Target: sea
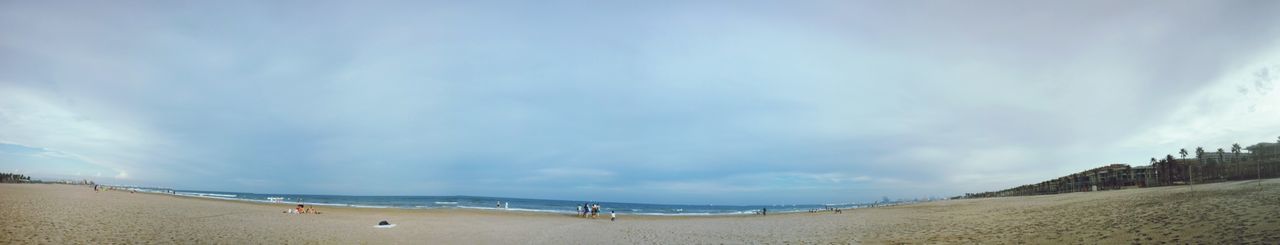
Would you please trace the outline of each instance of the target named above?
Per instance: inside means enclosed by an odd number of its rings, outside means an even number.
[[[179,190],[139,187],[126,187],[131,190],[181,196],[227,200],[262,203],[300,204],[320,206],[366,208],[425,209],[465,209],[522,212],[556,213],[570,215],[576,213],[577,207],[588,203],[601,205],[602,214],[612,212],[629,215],[680,216],[753,215],[764,209],[771,213],[784,213],[807,212],[814,210],[863,208],[899,204],[903,202],[883,203],[804,204],[770,205],[719,205],[657,204],[576,200],[557,200],[493,197],[469,196],[367,196],[333,195],[279,194],[268,194],[214,191]]]

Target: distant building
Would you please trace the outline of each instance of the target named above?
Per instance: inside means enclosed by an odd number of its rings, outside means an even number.
[[[1280,177],[1280,143],[1261,143],[1243,148],[1245,152],[1237,153],[1225,152],[1220,154],[1216,151],[1208,152],[1197,158],[1179,159],[1168,156],[1149,165],[1132,167],[1126,164],[1111,164],[1075,173],[1034,184],[1024,185],[998,191],[975,193],[967,193],[960,198],[973,198],[1036,195],[1091,191],[1098,191],[1128,188],[1207,183],[1211,182]]]
[[[1246,152],[1236,153],[1226,152],[1222,153],[1221,158],[1217,152],[1207,152],[1199,158],[1197,164],[1204,164],[1227,163],[1232,163],[1243,162],[1247,160],[1252,154]]]
[[[1259,161],[1268,162],[1280,161],[1280,143],[1259,143],[1245,148],[1251,155],[1251,157]]]
[[[1137,186],[1142,187],[1147,187],[1155,184],[1157,175],[1156,174],[1156,170],[1151,166],[1137,166],[1130,169],[1133,181]]]

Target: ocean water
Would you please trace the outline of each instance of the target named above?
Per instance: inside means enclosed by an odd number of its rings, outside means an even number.
[[[637,215],[693,216],[704,215],[750,215],[766,208],[772,213],[806,212],[810,210],[832,208],[849,209],[883,205],[885,204],[806,204],[784,205],[702,205],[656,204],[613,202],[601,202],[586,200],[556,200],[466,196],[363,196],[327,195],[269,194],[210,191],[175,190],[144,188],[133,188],[139,191],[161,193],[184,196],[265,203],[295,204],[365,208],[432,209],[473,209],[502,211],[560,213],[568,215],[576,213],[577,207],[587,202],[601,204],[602,213],[613,211],[620,214]],[[280,198],[279,202],[268,198]],[[507,206],[498,206],[499,201]]]

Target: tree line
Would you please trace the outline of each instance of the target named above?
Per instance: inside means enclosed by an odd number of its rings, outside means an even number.
[[[7,173],[0,173],[0,183],[22,183],[31,182],[31,177],[19,174]]]

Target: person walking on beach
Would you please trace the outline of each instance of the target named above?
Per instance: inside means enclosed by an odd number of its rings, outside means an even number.
[[[761,214],[763,215],[761,216],[767,216],[767,208],[762,208]]]
[[[616,219],[616,212],[614,211],[610,211],[611,221],[615,221]]]

